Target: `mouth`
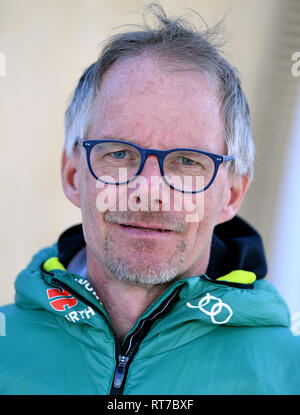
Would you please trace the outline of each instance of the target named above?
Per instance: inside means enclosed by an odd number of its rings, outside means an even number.
[[[154,236],[167,235],[171,233],[173,233],[171,229],[164,228],[157,225],[141,224],[125,224],[121,223],[122,224],[119,224],[120,228],[126,232],[132,235],[143,236],[143,237],[150,236]]]
[[[138,225],[132,224],[119,224],[124,228],[130,229],[135,229],[140,231],[153,232],[171,232],[171,230],[154,226],[150,226],[150,225],[145,226],[137,224]]]

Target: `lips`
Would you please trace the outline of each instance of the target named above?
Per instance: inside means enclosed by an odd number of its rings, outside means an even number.
[[[118,211],[108,211],[104,215],[104,221],[109,224],[116,225],[121,229],[128,232],[138,234],[151,235],[151,233],[157,235],[171,235],[185,232],[188,226],[187,222],[179,217],[163,211],[158,212],[144,211],[134,213]]]
[[[131,228],[136,229],[142,231],[155,232],[153,231],[160,232],[171,232],[171,229],[167,229],[158,227],[157,225],[139,224],[120,224],[122,227],[127,228]]]

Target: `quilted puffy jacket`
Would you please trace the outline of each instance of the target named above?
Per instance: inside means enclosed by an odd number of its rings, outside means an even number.
[[[216,227],[212,244],[211,258],[206,274],[193,276],[175,282],[138,318],[121,345],[114,335],[108,315],[88,280],[67,270],[69,261],[84,244],[81,225],[75,226],[65,232],[53,246],[41,250],[18,276],[15,284],[16,292],[15,304],[4,306],[0,310],[5,317],[6,333],[0,337],[0,394],[68,394],[133,395],[272,394],[300,394],[300,337],[293,336],[289,328],[290,318],[287,306],[277,291],[264,277],[267,271],[260,236],[245,222],[236,216],[232,221]]]

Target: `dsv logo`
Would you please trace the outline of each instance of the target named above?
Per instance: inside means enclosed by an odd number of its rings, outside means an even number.
[[[217,324],[224,324],[228,322],[232,316],[233,312],[229,305],[225,303],[220,299],[207,293],[206,295],[199,300],[198,305],[193,305],[189,303],[185,304],[190,308],[197,308],[201,311],[207,315],[211,317],[211,319],[212,323]],[[216,321],[215,316],[221,313],[223,308],[227,309],[228,313],[229,313],[225,320],[220,321]],[[205,309],[204,307],[210,304],[211,300],[215,300],[216,301],[212,306],[210,310]]]
[[[51,300],[50,304],[52,308],[58,311],[66,311],[66,308],[70,308],[76,305],[78,303],[77,302],[76,298],[72,296],[69,292],[63,289],[58,289],[50,288],[52,289],[47,289],[47,295],[49,300]]]

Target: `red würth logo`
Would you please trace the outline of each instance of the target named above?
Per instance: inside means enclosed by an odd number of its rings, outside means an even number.
[[[63,289],[58,289],[50,288],[52,289],[47,289],[48,300],[49,299],[50,301],[51,299],[50,304],[55,310],[60,311],[66,311],[66,308],[70,308],[76,305],[77,301],[75,297],[73,296],[67,291]]]

